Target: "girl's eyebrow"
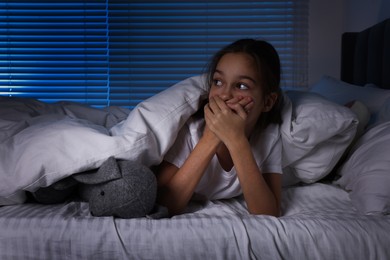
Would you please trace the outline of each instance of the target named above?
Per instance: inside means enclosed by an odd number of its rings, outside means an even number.
[[[249,76],[243,75],[239,76],[240,79],[246,79],[253,82],[255,84],[257,84],[256,80]]]
[[[257,81],[251,77],[246,75],[239,75],[238,78],[241,79],[246,79],[251,81],[255,84],[257,84]],[[225,74],[221,71],[217,69],[216,69],[214,73],[217,73],[223,75]]]
[[[216,73],[223,75],[224,73],[221,71],[217,69],[214,71],[214,75]]]

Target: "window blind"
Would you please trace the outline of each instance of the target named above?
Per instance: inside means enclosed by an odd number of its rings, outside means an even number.
[[[108,40],[107,33],[106,1],[78,1],[72,0],[67,1],[7,1],[0,3],[0,34],[1,66],[0,71],[1,79],[1,94],[12,96],[31,97],[46,101],[56,101],[61,100],[78,101],[94,105],[106,105],[109,88],[108,80],[107,51]]]
[[[282,63],[282,87],[305,88],[307,83],[307,38],[308,0],[284,1],[280,0],[266,1],[185,1],[173,0],[169,1],[93,0],[41,1],[6,1],[0,4],[0,39],[1,59],[0,78],[1,82],[0,91],[1,95],[31,97],[50,102],[61,100],[77,101],[97,106],[117,105],[132,108],[141,101],[188,77],[203,73],[211,56],[218,50],[227,44],[240,38],[254,38],[267,40],[273,44],[279,52]]]

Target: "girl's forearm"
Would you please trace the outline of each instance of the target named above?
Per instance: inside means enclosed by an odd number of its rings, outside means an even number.
[[[183,165],[163,187],[160,187],[159,198],[159,202],[168,208],[169,212],[173,215],[181,213],[191,199],[195,189],[204,173],[210,161],[214,155],[219,144],[219,142],[215,140],[210,140],[206,138],[201,138],[201,139]]]
[[[233,160],[243,193],[248,209],[251,214],[264,214],[278,216],[279,214],[279,203],[276,196],[272,191],[265,180],[257,165],[252,153],[250,145],[247,139],[244,137],[235,140],[226,144],[229,150]]]

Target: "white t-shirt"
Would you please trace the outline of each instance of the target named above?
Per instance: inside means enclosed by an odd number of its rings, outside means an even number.
[[[222,168],[216,155],[215,154],[195,190],[195,197],[207,199],[222,199],[231,198],[242,194],[242,192],[236,171],[234,166],[228,173]],[[257,164],[262,173],[282,173],[281,162],[282,150],[282,146],[279,129],[279,125],[270,124],[267,128],[260,132],[252,135],[250,139],[250,144]],[[164,157],[164,160],[180,168],[183,164],[202,136],[205,123],[203,119],[191,117],[179,132],[176,141]]]

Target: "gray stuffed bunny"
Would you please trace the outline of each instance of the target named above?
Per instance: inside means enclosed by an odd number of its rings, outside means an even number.
[[[126,161],[118,161],[111,157],[101,165],[101,166],[96,172],[90,173],[89,172],[73,175],[74,179],[83,185],[79,185],[79,191],[81,198],[89,202],[91,214],[95,216],[114,216],[124,218],[132,218],[145,216],[151,212],[155,204],[157,189],[157,184],[155,176],[151,170],[145,166],[136,162]]]
[[[42,188],[33,193],[33,197],[39,202],[44,203],[59,203],[73,192],[76,185],[77,185],[79,193],[82,199],[88,201],[91,214],[95,216],[113,216],[123,218],[130,218],[143,217],[151,213],[155,205],[157,189],[157,182],[154,173],[147,167],[141,164],[135,162],[120,160],[110,157],[96,170],[75,174],[46,188]]]

